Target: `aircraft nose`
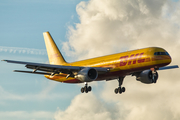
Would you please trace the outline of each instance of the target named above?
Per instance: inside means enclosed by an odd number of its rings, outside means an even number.
[[[169,56],[169,63],[171,63],[172,59],[170,55]]]
[[[170,64],[172,60],[172,59],[169,53],[166,51],[166,55],[168,55],[166,59],[167,59],[167,63]]]

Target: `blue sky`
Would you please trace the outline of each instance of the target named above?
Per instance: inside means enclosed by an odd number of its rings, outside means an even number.
[[[27,47],[32,48],[44,49],[43,42],[43,41],[39,42],[41,40],[43,40],[42,35],[42,31],[50,31],[55,34],[53,35],[55,39],[59,39],[56,41],[60,42],[60,40],[66,40],[66,37],[67,27],[70,23],[72,26],[74,22],[78,22],[78,17],[76,13],[76,6],[79,1],[78,0],[74,1],[70,0],[66,1],[61,0],[61,1],[56,0],[52,2],[48,1],[40,1],[42,0],[37,1],[33,0],[34,1],[26,1],[20,0],[16,1],[10,0],[6,0],[8,1],[2,1],[0,7],[1,5],[1,41],[2,39],[1,44],[5,45],[6,46],[10,46]],[[16,43],[22,43],[20,44],[15,44],[12,40],[16,41]],[[38,42],[39,44],[34,44],[34,41]],[[2,40],[7,39],[4,41]],[[42,46],[39,45],[42,44]]]
[[[69,25],[74,26],[74,22],[75,23],[79,22],[77,13],[76,12],[76,6],[81,0],[55,0],[51,1],[47,0],[5,0],[1,0],[0,5],[0,17],[1,15],[0,24],[0,46],[12,47],[23,48],[45,49],[44,39],[42,33],[46,31],[50,31],[60,50],[61,48],[62,42],[67,40],[67,36],[66,36]],[[18,65],[8,64],[4,62],[0,62],[0,92],[0,108],[0,112],[27,111],[26,112],[30,113],[34,111],[45,111],[54,113],[58,107],[63,110],[70,104],[72,98],[76,95],[80,93],[80,86],[74,85],[64,84],[48,80],[44,77],[40,75],[35,75],[16,73],[11,72],[15,69],[25,69],[23,65]],[[0,51],[0,59],[12,59],[17,60],[37,62],[41,62],[46,63],[48,60],[47,55],[34,55],[25,53],[21,53],[15,52],[16,53],[11,52]],[[9,117],[5,116],[4,120],[13,118],[10,115]],[[64,56],[67,60],[73,61]],[[26,117],[29,119],[33,119],[34,118]],[[15,117],[12,119],[17,119],[19,118]]]

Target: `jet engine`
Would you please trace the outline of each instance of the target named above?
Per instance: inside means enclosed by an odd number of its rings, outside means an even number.
[[[156,83],[156,82],[158,78],[158,73],[156,72],[154,73],[150,70],[145,70],[143,71],[137,75],[136,76],[136,80],[137,80],[143,83],[147,84]]]
[[[96,69],[92,68],[85,68],[80,71],[78,73],[75,77],[77,79],[78,79],[83,82],[90,82],[96,80],[98,76],[98,73]]]

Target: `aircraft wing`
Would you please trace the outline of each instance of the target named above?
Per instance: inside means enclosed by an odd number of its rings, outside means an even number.
[[[1,61],[5,61],[9,63],[22,64],[24,64],[26,68],[33,69],[33,71],[26,71],[18,70],[14,70],[14,72],[19,72],[30,73],[39,74],[48,75],[52,75],[52,76],[56,74],[62,73],[66,74],[70,74],[74,72],[78,72],[84,68],[86,67],[78,66],[68,66],[60,65],[44,64],[39,63],[25,62],[21,61],[7,60],[3,60]],[[108,72],[109,70],[109,68],[102,68],[98,67],[94,67],[92,68],[96,69],[99,74]],[[37,72],[37,70],[40,71],[44,71],[42,72]]]
[[[169,66],[161,67],[157,70],[165,70],[170,69],[179,68],[179,66],[177,65],[172,65],[174,66]]]

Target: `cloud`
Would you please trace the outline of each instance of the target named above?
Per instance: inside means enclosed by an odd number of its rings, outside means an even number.
[[[156,84],[148,85],[137,82],[133,77],[129,77],[125,78],[124,85],[122,85],[126,87],[126,91],[124,94],[120,95],[115,95],[113,92],[115,86],[117,86],[117,82],[112,81],[112,82],[107,83],[104,87],[103,91],[101,95],[104,100],[109,101],[114,101],[122,103],[129,112],[127,113],[126,114],[125,120],[133,119],[138,120],[144,119],[146,118],[147,120],[156,119],[154,120],[162,119],[166,120],[171,119],[178,120],[180,117],[180,106],[178,103],[179,99],[180,101],[180,96],[178,95],[180,90],[180,86],[179,88],[180,82],[178,81],[177,81],[176,77],[168,76],[169,75],[164,76],[164,74],[170,73],[170,74],[174,72],[163,71],[159,72],[161,77]],[[178,74],[177,78],[180,77]]]
[[[179,24],[177,14],[179,17],[179,10],[178,6],[179,2],[173,3],[169,1],[164,0],[160,1],[152,0],[153,1],[143,0],[135,1],[131,0],[127,1],[112,1],[92,0],[88,2],[82,2],[77,5],[76,9],[79,16],[80,22],[76,24],[76,29],[71,26],[69,28],[69,34],[68,32],[69,41],[64,43],[63,47],[67,54],[70,55],[79,56],[78,59],[90,58],[91,57],[108,54],[131,49],[144,47],[151,46],[160,46],[165,47],[168,43],[172,46],[172,42],[169,40],[177,41],[179,34],[178,35],[179,29]],[[172,13],[172,6],[176,9]]]
[[[30,48],[26,48],[12,47],[0,46],[0,52],[13,53],[26,54],[41,55],[47,55],[47,54],[46,50],[42,49],[36,49]]]
[[[56,120],[77,120],[81,119],[92,120],[109,120],[113,119],[116,120],[123,118],[123,117],[120,112],[123,107],[119,106],[121,105],[113,106],[105,104],[101,101],[100,101],[91,93],[87,94],[81,94],[77,96],[72,100],[71,104],[65,111],[61,111],[60,109],[56,112],[54,117],[55,119]]]
[[[81,2],[77,5],[76,9],[79,16],[80,22],[76,24],[75,28],[70,25],[68,34],[69,40],[63,44],[63,48],[67,53],[67,55],[75,56],[79,59],[84,59],[104,55],[135,49],[154,46],[165,48],[170,54],[173,60],[171,64],[180,64],[179,60],[180,42],[179,37],[180,39],[180,1],[175,2],[167,0],[163,0],[159,1],[155,0],[112,0],[91,0],[87,2]],[[114,90],[118,85],[118,83],[114,81],[106,82],[103,89],[98,97],[92,94],[82,95],[75,97],[70,106],[64,111],[59,110],[55,115],[55,119],[61,119],[59,118],[68,119],[85,118],[86,114],[88,119],[95,119],[100,116],[94,117],[97,115],[101,115],[100,119],[106,119],[110,120],[120,118],[124,120],[145,120],[143,119],[150,120],[154,119],[157,120],[162,119],[167,120],[171,119],[176,120],[180,119],[180,105],[178,104],[180,99],[179,93],[180,89],[180,84],[179,77],[180,79],[179,69],[175,69],[173,70],[159,71],[159,78],[156,84],[147,85],[136,81],[134,77],[126,77],[123,86],[126,86],[126,92],[121,95],[115,95]],[[118,113],[117,117],[113,118],[114,112]],[[109,107],[109,103],[116,108]],[[71,110],[77,111],[75,115]],[[71,118],[69,113],[73,114]],[[89,103],[84,103],[85,100]]]

